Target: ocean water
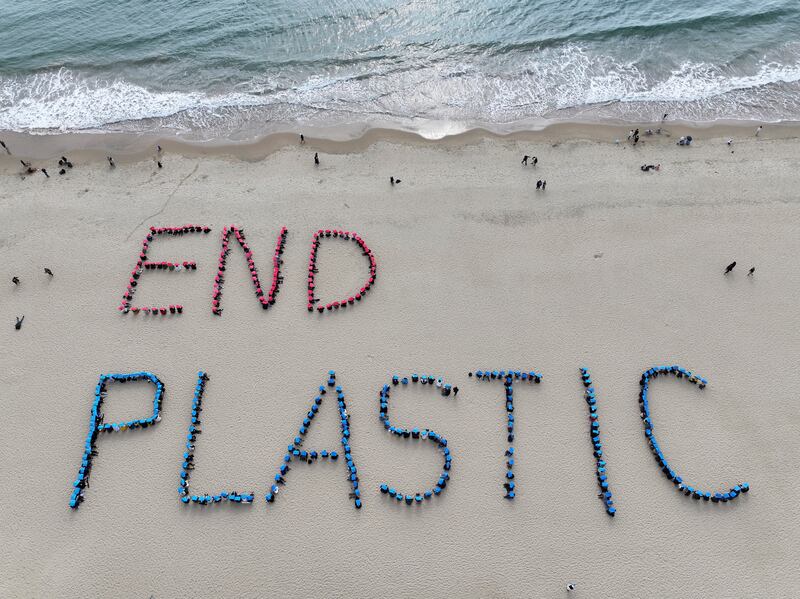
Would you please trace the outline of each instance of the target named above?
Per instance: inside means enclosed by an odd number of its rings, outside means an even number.
[[[68,130],[169,131],[186,137],[243,139],[278,130],[349,125],[382,125],[429,132],[452,132],[479,125],[499,130],[527,128],[556,120],[658,120],[665,111],[674,119],[709,121],[720,119],[800,120],[800,0],[535,0],[515,2],[507,0],[341,0],[321,2],[302,0],[217,0],[205,4],[187,0],[60,0],[23,2],[0,0],[0,130],[47,132]]]

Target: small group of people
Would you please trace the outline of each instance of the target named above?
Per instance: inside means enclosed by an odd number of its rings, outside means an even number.
[[[275,303],[279,287],[283,280],[280,270],[285,243],[288,231],[287,227],[281,227],[273,254],[273,273],[272,282],[269,290],[265,295],[260,282],[254,260],[253,253],[245,239],[243,229],[232,225],[228,227],[224,227],[222,233],[222,245],[218,261],[218,271],[215,276],[212,294],[212,312],[216,315],[221,315],[222,309],[220,305],[227,257],[230,251],[229,246],[229,237],[232,232],[245,253],[252,281],[255,287],[255,294],[263,309],[267,309]]]
[[[547,181],[545,180],[537,180],[536,187],[537,190],[545,191],[547,183]]]
[[[442,377],[435,378],[431,375],[420,375],[414,372],[411,376],[411,382],[416,383],[420,383],[424,385],[429,384],[441,389],[441,394],[446,397],[452,394],[455,398],[458,394],[460,388],[445,383]],[[402,379],[397,375],[392,376],[392,383],[395,387],[399,384],[407,385],[409,381],[408,377],[403,377]]]
[[[309,411],[298,430],[298,434],[288,446],[287,452],[283,457],[282,461],[269,492],[265,496],[266,503],[273,503],[282,485],[286,484],[285,475],[290,469],[289,465],[295,458],[310,464],[321,458],[329,458],[336,461],[339,454],[335,451],[311,451],[303,448],[304,438],[327,392],[326,387],[321,385]],[[362,505],[357,468],[352,457],[350,442],[349,416],[347,412],[344,393],[341,386],[336,386],[335,371],[330,369],[328,376],[327,387],[336,390],[341,430],[341,440],[347,472],[347,479],[353,488],[349,496],[354,501],[355,509],[360,509]]]
[[[600,428],[595,391],[590,374],[587,368],[581,367],[580,371],[582,382],[585,388],[584,396],[589,408],[590,436],[593,448],[593,452],[596,462],[596,476],[600,491],[597,496],[603,501],[608,516],[614,517],[616,512],[608,481],[606,463],[604,458],[600,436]]]
[[[738,262],[734,261],[728,265],[725,270],[723,274],[727,275],[736,267],[737,263]],[[751,267],[747,274],[747,276],[754,276],[755,269],[754,265],[753,267]]]
[[[178,314],[182,313],[183,306],[178,304],[159,307],[138,307],[132,305],[132,300],[139,278],[145,269],[158,268],[164,269],[164,265],[173,264],[173,269],[178,269],[177,266],[186,266],[186,270],[193,270],[196,266],[190,266],[195,263],[187,261],[177,265],[167,262],[147,262],[147,251],[155,236],[164,234],[175,236],[181,236],[185,234],[202,233],[206,234],[212,231],[210,227],[192,224],[176,227],[159,227],[151,226],[147,235],[143,241],[141,251],[133,269],[118,309],[124,313],[132,312],[136,314],[140,312],[155,315]]]
[[[638,144],[640,137],[640,133],[638,128],[634,129],[636,130],[630,130],[628,136],[627,135],[627,140],[632,142],[634,146]]]
[[[417,428],[409,429],[393,425],[389,419],[388,408],[391,387],[387,384],[381,390],[379,396],[379,417],[385,429],[396,436],[408,439],[428,440],[435,444],[442,452],[444,459],[443,469],[436,484],[431,489],[411,494],[397,490],[386,483],[380,484],[380,491],[400,503],[405,502],[405,505],[420,504],[434,496],[438,496],[445,489],[450,478],[449,474],[452,464],[452,459],[446,438],[432,430],[425,428],[421,429]],[[411,375],[411,383],[420,383],[424,385],[432,385],[441,390],[442,396],[449,396],[452,389],[454,398],[458,392],[458,388],[445,383],[442,377],[437,378],[431,375],[419,375],[415,373]],[[409,380],[406,376],[401,379],[398,375],[393,375],[391,384],[395,386],[399,384],[408,385]]]
[[[522,159],[521,164],[526,167],[529,163],[529,158],[530,160],[530,165],[535,167],[538,163],[538,158],[535,156],[524,155]]]
[[[677,143],[676,144],[680,146],[689,146],[691,145],[693,141],[693,137],[690,135],[686,136],[681,136]]]
[[[15,325],[14,326],[15,330],[21,330],[22,325],[25,317],[23,314],[21,317],[16,317]],[[54,275],[51,269],[47,267],[44,267],[44,272],[48,277],[52,278]],[[12,276],[12,282],[15,286],[19,286],[21,282],[18,276]]]
[[[42,172],[48,179],[50,176],[45,167],[38,168],[33,166],[31,162],[23,160],[20,160],[23,170],[22,175],[29,175],[38,172]],[[61,156],[58,161],[59,175],[65,175],[68,169],[73,169],[74,167],[73,162],[65,156]],[[111,157],[107,158],[113,167],[114,166]],[[6,149],[10,156],[10,151],[6,148]]]
[[[660,171],[661,167],[660,163],[655,165],[651,164],[644,164],[640,166],[640,170],[644,172],[656,171]]]
[[[515,448],[512,444],[515,438],[514,431],[514,423],[513,384],[516,379],[537,384],[541,382],[542,375],[536,372],[508,371],[485,371],[477,370],[474,375],[477,379],[486,381],[497,380],[502,380],[505,388],[505,400],[507,415],[507,441],[510,445],[505,453],[506,463],[506,472],[503,486],[506,499],[513,500],[516,494],[516,485],[513,472]],[[468,376],[472,377],[473,373],[469,372]]]
[[[118,432],[130,429],[145,428],[161,421],[161,406],[164,390],[164,385],[154,374],[147,372],[136,372],[125,374],[105,374],[101,375],[95,390],[95,397],[91,410],[90,427],[84,445],[84,452],[76,480],[74,481],[69,503],[70,508],[76,509],[85,498],[85,490],[89,488],[89,481],[93,458],[98,455],[96,444],[97,438],[100,433]],[[105,423],[102,409],[102,404],[107,394],[107,383],[112,382],[125,383],[131,381],[143,381],[153,382],[155,389],[153,408],[153,413],[150,417],[114,423]]]
[[[346,308],[348,304],[353,305],[356,301],[360,301],[369,290],[376,280],[377,266],[375,256],[363,239],[354,232],[326,229],[321,229],[312,234],[312,245],[309,258],[308,271],[307,310],[312,313],[315,308],[319,313]],[[363,255],[369,259],[369,275],[366,283],[354,295],[322,305],[316,296],[315,287],[315,276],[318,271],[316,264],[318,250],[323,237],[341,238],[347,240],[353,240],[361,247]],[[318,302],[321,305],[315,306]]]
[[[22,177],[33,174],[40,171],[46,178],[50,178],[50,175],[45,167],[34,167],[32,163],[21,159],[20,162],[22,166]],[[58,162],[58,175],[65,175],[70,170],[74,168],[73,162],[67,156],[61,156]],[[156,154],[155,161],[159,169],[163,168],[162,155],[163,150],[160,145],[156,145]],[[110,155],[106,157],[109,168],[114,169],[116,165],[114,158]],[[12,155],[8,146],[0,139],[0,146],[8,155]]]
[[[648,394],[650,380],[662,375],[674,375],[678,378],[684,378],[702,389],[706,387],[707,380],[677,365],[670,366],[656,366],[644,372],[640,380],[640,389],[639,400],[645,435],[649,445],[663,473],[686,496],[690,496],[697,500],[726,503],[749,491],[749,484],[745,482],[735,485],[725,492],[719,492],[713,493],[685,484],[682,478],[669,465],[653,433],[653,423],[649,409]]]

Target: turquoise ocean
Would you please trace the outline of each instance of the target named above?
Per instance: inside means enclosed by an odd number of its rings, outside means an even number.
[[[530,0],[391,1],[215,0],[204,3],[186,0],[61,0],[24,2],[0,0],[0,131],[170,131],[187,137],[245,139],[273,131],[320,127],[379,125],[414,130],[456,131],[476,126],[505,130],[532,128],[553,121],[656,121],[667,111],[671,118],[705,122],[734,119],[768,121],[800,120],[800,0]]]

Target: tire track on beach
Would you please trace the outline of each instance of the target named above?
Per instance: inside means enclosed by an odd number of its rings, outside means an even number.
[[[174,195],[187,180],[196,173],[199,168],[199,163],[197,163],[192,171],[181,179],[173,191],[168,196],[160,210],[155,213],[144,218],[132,229],[126,237],[124,241],[128,241],[135,231],[148,220],[153,218],[161,214],[165,211]]]

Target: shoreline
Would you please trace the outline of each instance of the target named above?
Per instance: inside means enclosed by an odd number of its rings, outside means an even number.
[[[284,148],[297,146],[300,133],[305,135],[307,147],[330,154],[346,154],[364,151],[372,145],[383,142],[431,147],[450,147],[475,144],[485,140],[557,143],[580,140],[613,144],[617,138],[623,143],[629,129],[636,128],[642,130],[663,128],[663,135],[643,136],[641,141],[660,140],[692,135],[699,139],[742,138],[753,137],[755,128],[763,123],[756,121],[725,121],[703,122],[669,121],[665,123],[629,122],[594,122],[566,121],[549,123],[542,127],[507,131],[478,127],[439,136],[429,136],[421,132],[382,126],[347,126],[279,131],[259,136],[249,141],[236,141],[222,138],[208,141],[187,140],[174,135],[125,132],[68,132],[53,134],[38,134],[26,132],[0,131],[0,137],[12,151],[13,160],[6,154],[0,155],[0,167],[7,166],[9,162],[17,163],[17,159],[36,160],[56,159],[67,153],[84,163],[103,161],[110,152],[118,163],[135,163],[152,157],[154,145],[161,145],[164,151],[188,157],[227,156],[248,161],[260,160]],[[770,139],[790,139],[800,137],[800,121],[782,121],[766,124],[763,136]]]

